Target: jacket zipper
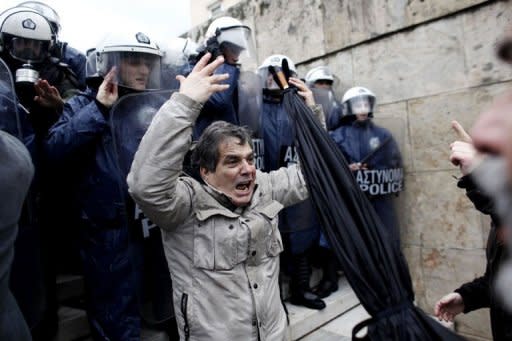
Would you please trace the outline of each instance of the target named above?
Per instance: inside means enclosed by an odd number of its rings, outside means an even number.
[[[187,312],[188,294],[184,293],[182,294],[181,303],[181,312],[183,316],[184,322],[184,328],[185,340],[189,340],[190,336],[190,332],[188,322]]]

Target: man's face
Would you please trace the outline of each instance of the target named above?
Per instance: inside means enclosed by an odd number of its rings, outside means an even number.
[[[350,103],[352,111],[352,112],[357,115],[363,114],[367,114],[369,113],[371,109],[369,100],[365,97],[361,98],[357,98],[353,100],[352,99]]]
[[[12,54],[19,58],[27,61],[32,60],[32,61],[36,60],[40,60],[44,58],[43,49],[43,42],[38,40],[23,38],[12,38]]]
[[[119,70],[120,83],[125,86],[137,90],[144,90],[146,89],[149,78],[151,72],[152,64],[151,60],[141,54],[132,54],[125,57],[122,57],[120,61]]]
[[[279,89],[278,85],[276,83],[271,73],[268,73],[266,81],[266,88],[269,89]]]
[[[232,44],[228,42],[224,42],[222,45],[222,52],[226,63],[234,65],[238,63],[240,55],[243,50],[242,48],[234,44]]]
[[[249,204],[254,191],[256,175],[256,169],[254,163],[254,154],[251,146],[247,143],[243,145],[239,145],[239,139],[231,137],[223,141],[219,146],[219,159],[214,172],[211,172],[201,167],[201,176],[207,183],[230,198],[233,204],[237,206],[245,206]]]
[[[314,83],[314,87],[317,88],[323,89],[330,90],[332,86],[332,81],[328,80],[325,80],[321,79],[319,80],[318,80]]]

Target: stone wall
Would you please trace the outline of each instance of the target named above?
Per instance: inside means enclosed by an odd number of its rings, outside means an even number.
[[[440,297],[484,272],[485,262],[485,243],[489,227],[489,219],[478,213],[456,184],[455,176],[459,176],[459,171],[448,162],[449,145],[455,138],[450,128],[450,120],[457,119],[468,129],[482,110],[498,95],[512,86],[512,67],[497,60],[494,54],[494,46],[506,26],[512,23],[512,1],[456,0],[367,0],[363,1],[343,0],[250,0],[230,9],[229,14],[240,19],[254,30],[259,62],[269,55],[276,53],[288,55],[297,65],[302,76],[313,66],[325,64],[337,75],[336,92],[339,97],[351,86],[360,85],[367,87],[377,94],[378,106],[375,118],[393,118],[401,122],[406,173],[406,189],[399,199],[403,251],[408,261],[414,284],[417,304],[428,313],[432,313],[434,303]],[[456,330],[472,340],[491,339],[487,309],[456,318]],[[209,23],[188,32],[191,38],[199,41]]]

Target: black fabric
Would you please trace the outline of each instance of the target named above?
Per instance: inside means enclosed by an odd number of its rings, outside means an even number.
[[[296,128],[296,143],[298,147],[302,170],[308,184],[309,191],[325,234],[345,273],[346,277],[363,306],[372,317],[360,326],[368,326],[368,333],[365,339],[372,340],[461,340],[463,339],[442,326],[413,304],[414,296],[411,279],[405,258],[396,244],[391,242],[390,238],[367,198],[359,188],[341,152],[329,135],[315,120],[311,111],[294,89],[288,89],[284,94],[283,100],[287,111],[294,121]]]

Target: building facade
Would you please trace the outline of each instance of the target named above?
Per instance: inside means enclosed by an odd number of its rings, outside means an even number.
[[[389,118],[399,122],[403,139],[402,152],[405,162],[405,190],[398,199],[398,210],[400,214],[402,247],[410,268],[416,295],[416,304],[431,314],[436,301],[463,283],[483,274],[485,267],[485,247],[490,220],[475,210],[463,191],[457,188],[455,178],[461,174],[449,161],[449,145],[456,137],[451,130],[450,123],[454,118],[469,129],[479,114],[500,94],[512,86],[512,68],[495,57],[494,49],[506,26],[512,24],[512,2],[489,0],[393,0],[342,1],[334,0],[247,0],[227,9],[225,14],[238,18],[253,29],[259,62],[271,54],[286,54],[296,63],[302,77],[314,66],[327,64],[337,77],[336,92],[339,98],[349,88],[356,85],[368,87],[377,95],[376,119]],[[456,318],[456,331],[472,340],[490,339],[488,310],[484,309]],[[199,42],[209,23],[207,21],[188,32],[191,39]]]
[[[223,15],[231,7],[242,1],[240,0],[190,0],[191,19],[191,23],[192,27],[199,25],[209,20]]]

